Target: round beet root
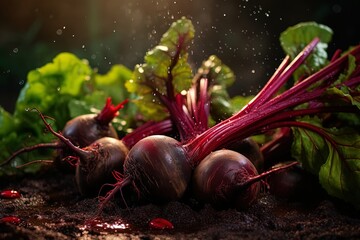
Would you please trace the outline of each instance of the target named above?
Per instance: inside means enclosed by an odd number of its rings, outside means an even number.
[[[239,209],[245,208],[252,204],[256,200],[260,187],[259,181],[251,184],[243,184],[253,177],[259,175],[253,164],[246,157],[239,153],[231,150],[222,149],[211,153],[204,159],[200,163],[195,169],[192,182],[192,189],[195,196],[201,201],[210,203],[216,207],[221,208],[233,207]]]

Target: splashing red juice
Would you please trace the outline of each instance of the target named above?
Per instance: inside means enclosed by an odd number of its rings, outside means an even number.
[[[152,229],[157,229],[161,230],[168,229],[174,229],[174,225],[169,221],[163,218],[155,218],[151,220],[150,219],[149,226]]]
[[[18,191],[14,190],[3,190],[5,191],[1,191],[0,194],[0,198],[5,199],[16,199],[21,197],[21,195]]]
[[[21,219],[15,216],[8,216],[0,218],[0,224],[4,223],[8,223],[17,225],[20,224],[21,220]]]
[[[83,231],[88,231],[100,233],[128,233],[132,231],[133,230],[130,224],[127,223],[120,219],[107,221],[101,220],[103,219],[95,218],[97,219],[92,219],[85,221],[84,225],[80,226],[79,229]]]

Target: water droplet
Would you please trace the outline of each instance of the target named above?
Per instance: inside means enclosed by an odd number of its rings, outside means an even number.
[[[13,51],[14,53],[18,53],[18,48],[14,48]]]
[[[340,13],[342,9],[341,5],[337,4],[334,4],[332,7],[333,12],[336,13]]]
[[[57,35],[62,35],[63,32],[62,29],[58,29],[56,32]]]
[[[254,69],[250,71],[252,72],[251,73],[255,74],[253,73],[255,73],[255,69]]]

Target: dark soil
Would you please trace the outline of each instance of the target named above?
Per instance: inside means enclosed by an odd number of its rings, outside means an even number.
[[[20,191],[22,195],[19,199],[0,199],[0,218],[7,216],[15,216],[21,219],[20,224],[0,223],[0,239],[144,239],[360,239],[360,213],[351,206],[322,194],[313,197],[312,201],[290,201],[279,200],[267,193],[262,193],[258,202],[248,209],[243,211],[237,211],[232,209],[224,210],[216,210],[207,205],[201,206],[192,200],[186,202],[172,202],[162,205],[144,204],[140,206],[120,207],[120,197],[107,205],[101,215],[96,217],[98,202],[97,198],[84,198],[79,195],[75,187],[73,176],[61,174],[53,170],[47,170],[46,173],[18,178],[0,178],[0,190],[11,189]],[[155,230],[149,227],[149,221],[158,217],[164,218],[173,223],[174,229]],[[308,199],[305,195],[304,199]]]

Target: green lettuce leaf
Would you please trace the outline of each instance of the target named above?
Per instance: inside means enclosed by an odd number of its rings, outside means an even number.
[[[103,75],[99,74],[89,66],[88,61],[80,59],[71,53],[60,53],[49,63],[39,68],[29,72],[26,83],[22,89],[16,103],[14,114],[10,114],[0,107],[0,137],[3,141],[0,145],[0,163],[8,158],[15,151],[25,146],[29,146],[39,143],[43,143],[55,141],[55,138],[50,134],[44,131],[45,127],[37,112],[31,111],[34,107],[44,114],[54,119],[52,126],[59,131],[61,130],[67,121],[79,115],[99,112],[103,107],[107,98],[111,97],[115,105],[132,96],[126,90],[124,86],[125,82],[131,77],[132,71],[121,65],[114,65],[109,72]],[[134,105],[128,104],[125,108],[121,110],[121,114],[114,121],[115,127],[120,131],[125,130],[131,122],[136,111]],[[12,166],[20,165],[27,162],[38,159],[51,159],[53,151],[36,151],[24,154],[14,159]],[[39,169],[39,165],[33,164],[18,170],[12,167],[0,168],[0,175],[5,174],[12,174],[16,172],[35,172]]]
[[[0,136],[4,136],[9,133],[14,129],[15,125],[14,119],[12,115],[0,106]]]
[[[84,93],[82,87],[84,82],[90,80],[92,73],[92,71],[87,61],[78,59],[76,56],[70,53],[62,53],[54,58],[53,62],[49,63],[42,67],[29,72],[26,83],[21,91],[16,104],[14,116],[21,121],[26,121],[21,125],[25,124],[35,130],[43,126],[37,114],[31,113],[27,110],[34,108],[37,108],[41,112],[56,119],[55,125],[57,129],[61,129],[70,117],[67,105],[71,98],[80,98]],[[42,135],[42,129],[41,132],[37,132],[37,136]]]

